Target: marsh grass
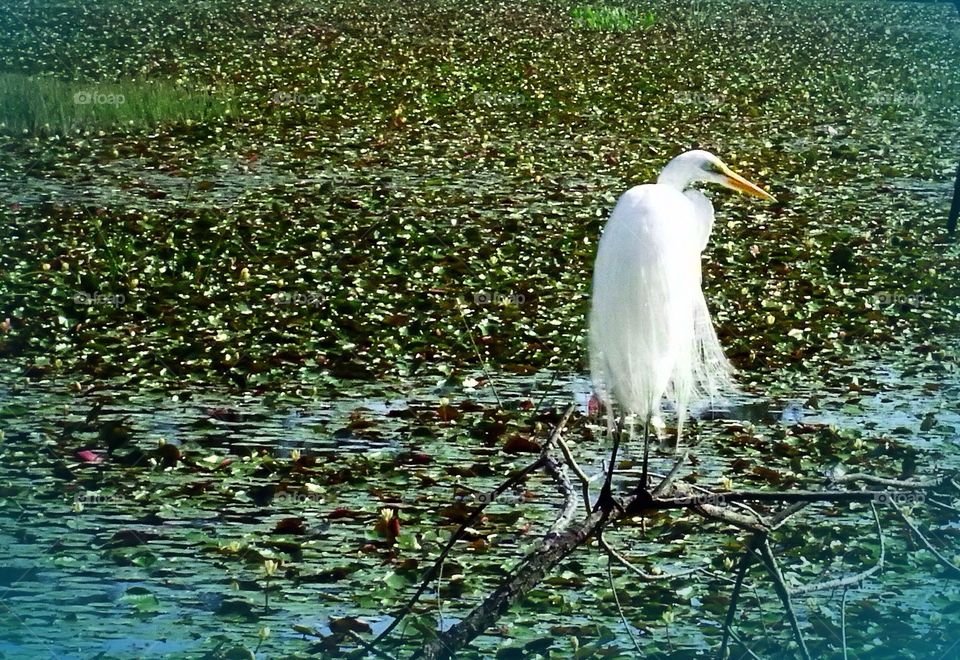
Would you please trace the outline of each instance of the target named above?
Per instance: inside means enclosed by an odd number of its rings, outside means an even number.
[[[639,28],[647,28],[655,23],[655,15],[651,12],[643,12],[620,7],[616,7],[585,5],[579,5],[571,8],[571,16],[578,27],[586,29],[613,31],[627,31]]]
[[[233,113],[235,105],[228,94],[212,94],[185,89],[161,82],[145,83],[125,82],[107,85],[67,82],[51,78],[33,77],[16,74],[0,74],[0,131],[10,134],[48,135],[81,132],[88,130],[115,130],[121,128],[142,128],[164,123],[175,123],[189,120],[201,122]]]

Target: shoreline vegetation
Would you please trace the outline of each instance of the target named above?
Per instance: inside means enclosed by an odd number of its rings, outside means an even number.
[[[152,131],[165,124],[214,122],[232,115],[231,100],[234,96],[229,90],[219,90],[215,93],[193,91],[167,83],[154,81],[149,83],[125,82],[110,84],[67,82],[56,79],[5,73],[0,75],[0,131],[10,136],[42,137],[121,132]]]

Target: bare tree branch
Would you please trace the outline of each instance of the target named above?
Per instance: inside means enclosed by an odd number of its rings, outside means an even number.
[[[557,444],[561,451],[566,462],[577,477],[581,484],[582,494],[582,498],[586,511],[586,516],[591,514],[589,479],[580,467],[573,456],[569,447],[562,437],[558,437]]]
[[[653,497],[657,497],[671,486],[675,480],[679,471],[685,462],[690,452],[685,451],[678,459],[671,470],[654,489],[651,493]]]
[[[804,659],[810,657],[792,601],[794,595],[859,584],[883,569],[885,558],[884,536],[875,503],[890,503],[898,510],[897,501],[915,496],[916,491],[929,491],[947,484],[957,486],[951,475],[924,479],[888,479],[860,473],[852,473],[827,479],[826,490],[760,491],[754,490],[714,491],[677,480],[686,456],[681,457],[652,493],[638,492],[620,507],[590,511],[589,479],[577,465],[568,446],[560,435],[574,409],[570,406],[543,447],[539,459],[513,477],[493,492],[490,500],[541,467],[551,476],[563,498],[563,504],[550,531],[491,594],[460,621],[425,644],[414,657],[449,658],[496,622],[513,604],[521,600],[545,578],[562,560],[595,536],[611,562],[615,560],[644,581],[668,579],[700,572],[711,574],[702,567],[664,575],[646,574],[612,547],[603,536],[604,528],[625,519],[624,511],[638,511],[644,516],[656,511],[689,509],[703,517],[752,532],[751,540],[740,563],[724,627],[722,653],[727,650],[731,638],[743,644],[732,629],[736,611],[750,564],[758,556],[769,573]],[[791,591],[786,583],[770,544],[770,533],[813,503],[846,503],[870,502],[880,541],[880,553],[876,564],[860,573],[813,585],[807,585]],[[575,521],[576,494],[564,467],[569,467],[580,481],[587,516]],[[745,502],[786,505],[770,513],[744,506]],[[913,531],[941,561],[945,561],[913,524],[906,521]],[[865,490],[845,490],[837,487],[859,483],[881,488]],[[563,454],[563,464],[551,455],[555,448]],[[421,588],[402,613],[408,612],[421,593]],[[453,538],[437,562],[442,562],[452,547]],[[481,506],[467,524],[479,517]],[[435,568],[427,573],[428,580],[435,574]],[[960,569],[946,562],[956,572]]]
[[[724,631],[721,648],[718,657],[723,660],[726,656],[730,636],[733,634],[732,629],[733,620],[735,615],[744,579],[750,564],[753,558],[753,553],[758,546],[763,534],[757,533],[750,538],[748,546],[743,555],[739,564],[736,580],[724,624]]]

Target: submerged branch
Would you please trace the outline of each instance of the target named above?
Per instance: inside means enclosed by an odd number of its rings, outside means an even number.
[[[856,574],[823,582],[806,585],[793,589],[793,595],[800,595],[822,591],[832,590],[841,587],[847,587],[861,584],[869,577],[883,569],[885,558],[885,547],[884,536],[878,513],[875,506],[871,502],[871,508],[877,528],[879,544],[879,554],[877,562],[869,568]]]
[[[489,628],[513,605],[520,601],[572,552],[596,538],[610,560],[618,562],[642,581],[663,580],[705,571],[701,567],[665,575],[648,574],[633,565],[604,539],[603,530],[634,516],[638,510],[643,517],[659,511],[687,509],[704,517],[750,531],[753,535],[739,566],[730,605],[724,624],[722,652],[728,649],[730,639],[739,640],[732,629],[746,574],[753,560],[759,557],[769,574],[803,656],[810,657],[792,601],[796,595],[859,584],[883,569],[885,558],[885,542],[876,504],[890,504],[899,512],[898,502],[916,501],[918,491],[929,491],[945,485],[956,485],[952,475],[920,480],[888,479],[860,473],[852,473],[828,479],[825,490],[767,491],[716,491],[679,481],[677,477],[686,457],[679,460],[652,493],[643,491],[635,493],[613,509],[590,511],[589,480],[576,463],[569,448],[560,436],[573,411],[571,404],[556,426],[537,460],[494,491],[492,498],[535,470],[543,469],[550,475],[563,499],[563,504],[549,531],[499,586],[459,622],[425,643],[415,656],[429,659],[450,658]],[[868,502],[871,506],[880,542],[880,552],[876,564],[859,573],[791,590],[786,583],[770,544],[770,534],[797,513],[817,502],[822,503]],[[576,521],[577,496],[566,470],[568,466],[580,481],[586,516]],[[744,506],[745,502],[786,505],[775,512],[759,512]],[[425,578],[431,579],[458,535],[454,536]],[[837,486],[859,484],[875,487],[868,490],[843,490]],[[913,531],[939,559],[944,560],[908,520]],[[422,587],[402,613],[408,612],[422,592]],[[478,518],[481,506],[468,523]],[[960,569],[946,562],[953,569],[960,573]]]
[[[786,584],[778,563],[767,538],[763,537],[759,545],[760,554],[767,569],[773,580],[774,588],[782,603],[804,660],[810,660],[810,656],[792,604],[791,594]]]
[[[942,565],[947,568],[949,573],[956,577],[960,577],[960,568],[939,552],[896,503],[892,503],[893,507],[901,519],[919,539],[924,546],[937,560]]]

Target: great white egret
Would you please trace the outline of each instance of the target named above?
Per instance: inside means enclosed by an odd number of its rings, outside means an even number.
[[[640,490],[647,491],[648,429],[666,397],[673,401],[679,441],[690,401],[734,391],[733,369],[722,351],[701,288],[701,256],[713,228],[714,214],[710,200],[692,185],[699,182],[714,183],[772,201],[774,197],[734,172],[716,156],[704,150],[692,150],[673,158],[660,173],[656,184],[635,185],[620,197],[603,231],[595,261],[589,329],[590,372],[597,394],[606,407],[608,426],[612,432],[613,403],[617,401],[625,417],[639,416],[644,422],[644,455]],[[621,432],[616,433],[609,469],[598,506],[612,505],[610,488]]]

